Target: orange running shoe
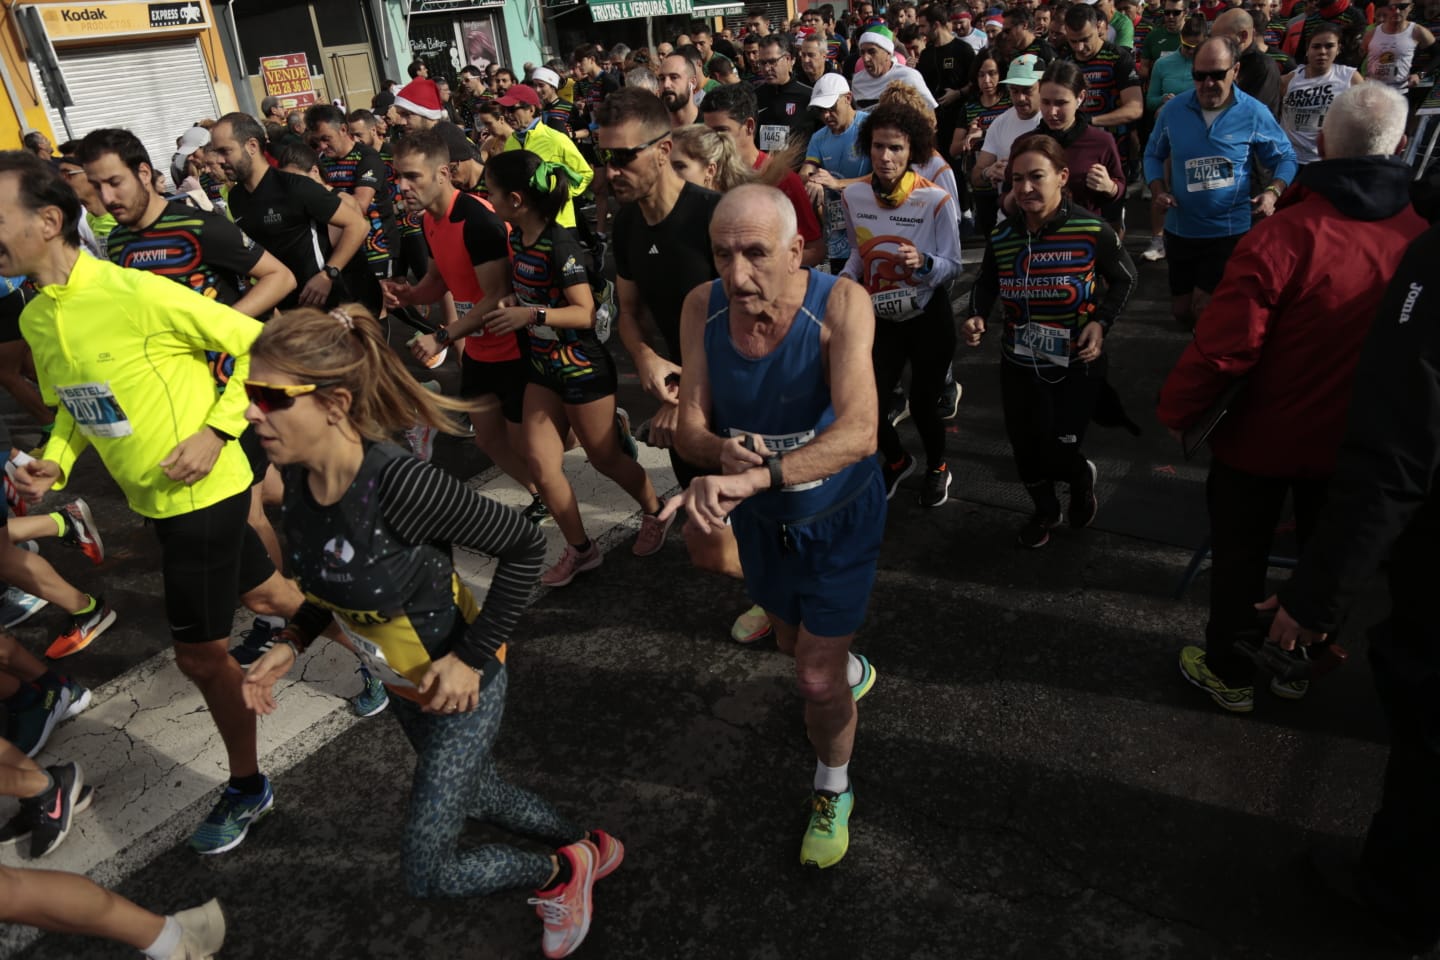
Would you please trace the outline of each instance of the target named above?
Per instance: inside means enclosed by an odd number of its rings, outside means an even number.
[[[570,865],[571,877],[567,882],[536,893],[529,901],[544,922],[542,948],[544,955],[552,960],[569,956],[580,946],[588,933],[592,917],[592,891],[599,855],[596,846],[587,839],[559,849],[556,853]]]
[[[60,634],[46,651],[46,658],[59,659],[81,651],[87,647],[115,622],[116,614],[108,605],[102,596],[96,595],[95,600],[95,608],[87,613],[73,614],[68,627]]]
[[[103,544],[89,507],[83,499],[78,499],[63,506],[62,511],[66,518],[66,529],[60,538],[62,542],[79,549],[96,565],[101,564],[105,557]]]
[[[623,861],[624,855],[624,846],[618,839],[604,831],[599,829],[590,831],[590,842],[596,847],[598,856],[595,872],[595,877],[597,881],[606,877],[615,871]]]

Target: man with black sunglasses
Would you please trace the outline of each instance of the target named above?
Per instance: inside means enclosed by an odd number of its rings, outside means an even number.
[[[1186,0],[1164,0],[1162,7],[1162,23],[1148,32],[1140,52],[1137,66],[1140,76],[1148,80],[1154,64],[1163,54],[1180,49],[1181,31],[1186,21],[1188,12]]]
[[[687,293],[717,276],[708,228],[721,195],[684,181],[668,162],[672,146],[664,105],[649,92],[628,88],[608,98],[597,111],[599,154],[608,161],[601,174],[622,206],[616,218],[614,231],[619,333],[636,365],[642,387],[660,404],[649,425],[648,444],[668,450],[677,481],[684,487],[708,471],[685,462],[674,450],[674,433],[678,424],[679,381],[682,370],[680,315]],[[733,532],[727,527],[705,535],[687,526],[684,537],[693,565],[738,579],[742,574]],[[762,611],[752,610],[740,615],[731,628],[731,638],[740,643],[754,642],[770,635],[769,622]]]
[[[758,69],[765,82],[756,89],[757,117],[756,140],[760,149],[769,152],[781,150],[794,140],[806,144],[820,124],[809,108],[811,87],[793,76],[793,55],[789,38],[781,34],[772,34],[762,39]]]
[[[1408,20],[1413,4],[1408,0],[1392,1],[1381,9],[1381,23],[1364,37],[1367,79],[1385,84],[1409,95],[1419,87],[1422,75],[1432,66],[1437,51],[1434,34],[1425,27]],[[1419,103],[1417,97],[1411,95],[1412,109]]]
[[[1157,205],[1167,209],[1164,245],[1168,264],[1173,316],[1182,327],[1190,330],[1220,281],[1227,260],[1251,225],[1252,216],[1268,216],[1299,168],[1290,141],[1268,108],[1236,87],[1240,48],[1231,37],[1211,37],[1198,47],[1192,71],[1194,88],[1176,96],[1159,113],[1144,156],[1144,173]],[[1257,192],[1255,182],[1258,170],[1270,171],[1271,180]]]

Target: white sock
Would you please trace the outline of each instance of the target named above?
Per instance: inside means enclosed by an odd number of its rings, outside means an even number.
[[[863,667],[859,659],[853,653],[849,653],[847,664],[847,683],[852,687],[860,683],[863,676]]]
[[[821,761],[817,759],[816,771],[814,778],[814,789],[826,791],[836,794],[844,793],[849,788],[848,762],[836,767],[828,767]]]
[[[285,618],[275,616],[257,615],[256,620],[276,630],[284,629],[286,623]]]
[[[152,960],[169,960],[179,947],[183,933],[182,928],[174,916],[166,916],[163,929],[155,941],[147,948],[142,951],[144,955]]]

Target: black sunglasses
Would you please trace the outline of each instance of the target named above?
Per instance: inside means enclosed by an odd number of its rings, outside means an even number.
[[[644,143],[632,148],[596,148],[595,153],[597,161],[600,165],[618,169],[628,167],[642,152],[670,136],[668,131]]]
[[[1183,9],[1165,9],[1163,12],[1163,16],[1168,17],[1175,17],[1182,16],[1186,11]]]
[[[339,381],[327,381],[311,384],[285,385],[275,385],[246,379],[244,386],[247,397],[261,412],[268,415],[274,411],[285,410],[294,406],[297,397],[312,393],[323,387],[335,385]]]
[[[1219,82],[1223,81],[1231,72],[1234,67],[1215,70],[1210,70],[1206,71],[1198,70],[1192,70],[1192,76],[1195,82],[1199,83],[1208,80]]]

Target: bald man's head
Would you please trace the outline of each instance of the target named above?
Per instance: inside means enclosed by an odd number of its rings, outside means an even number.
[[[796,213],[788,198],[775,187],[749,183],[726,192],[712,216],[710,231],[715,263],[723,287],[733,309],[746,316],[767,315],[772,319],[791,282],[804,276],[800,271],[804,243],[798,231]]]
[[[1256,36],[1256,28],[1254,20],[1249,12],[1239,8],[1233,8],[1220,15],[1211,25],[1211,36],[1233,37],[1243,50],[1249,47]]]
[[[776,188],[758,184],[747,184],[733,189],[725,194],[718,205],[712,218],[712,234],[715,225],[730,221],[763,224],[777,231],[777,241],[783,245],[798,233],[798,224],[793,206],[785,195]]]

